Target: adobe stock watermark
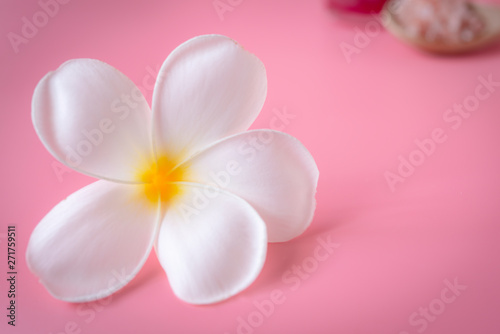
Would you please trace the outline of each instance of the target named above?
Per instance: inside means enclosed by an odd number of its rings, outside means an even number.
[[[112,302],[113,294],[112,295],[99,297],[94,301],[79,304],[76,310],[76,314],[80,319],[77,321],[69,321],[65,323],[62,330],[55,332],[49,332],[49,334],[79,334],[83,333],[83,325],[87,325],[94,321],[98,313],[102,312],[105,308],[108,305]],[[128,282],[126,273],[123,267],[121,271],[113,269],[111,272],[111,277],[108,282],[108,285],[111,289],[118,281],[123,287]]]
[[[321,236],[316,238],[317,243],[311,255],[304,258],[298,263],[294,264],[281,275],[281,282],[287,287],[283,289],[278,288],[273,290],[269,293],[269,297],[262,300],[253,302],[253,310],[247,314],[236,318],[236,328],[234,333],[239,334],[251,334],[265,323],[265,320],[271,317],[279,306],[286,302],[288,294],[299,289],[303,282],[309,279],[318,269],[320,264],[328,260],[331,256],[341,245],[332,241],[330,234],[325,237]],[[224,334],[232,334],[226,331]]]
[[[136,112],[137,105],[147,93],[153,91],[155,82],[161,67],[157,66],[155,71],[152,67],[148,66],[145,69],[147,73],[143,78],[141,82],[141,86],[135,87],[129,92],[125,92],[115,99],[110,103],[108,117],[103,117],[91,128],[86,128],[81,131],[82,139],[77,142],[73,147],[66,145],[65,165],[58,161],[52,161],[51,166],[59,182],[62,183],[64,174],[74,171],[66,166],[77,167],[83,162],[85,158],[91,155],[95,148],[101,145],[115,130],[119,123],[127,118],[131,112]]]
[[[218,16],[221,21],[224,21],[224,15],[228,12],[232,12],[234,9],[242,4],[244,0],[212,0],[212,5]]]
[[[446,278],[443,282],[445,287],[440,292],[439,296],[433,299],[427,304],[421,307],[416,311],[410,314],[408,321],[411,328],[410,331],[400,331],[399,334],[423,333],[428,329],[429,325],[433,322],[448,309],[448,307],[456,301],[467,288],[467,286],[459,283],[458,278],[454,278],[453,282]]]
[[[68,3],[72,0],[38,0],[39,9],[29,18],[24,15],[21,19],[22,24],[19,33],[12,32],[7,33],[7,37],[14,52],[16,54],[20,52],[20,46],[28,44],[30,40],[36,37],[39,31],[45,27],[49,22],[53,18],[59,13],[60,6]]]
[[[256,130],[247,132],[251,135],[237,147],[236,154],[237,159],[231,159],[225,162],[223,170],[211,170],[208,174],[210,180],[203,189],[197,188],[193,189],[193,196],[188,203],[180,203],[176,209],[184,221],[190,221],[192,216],[198,216],[201,212],[209,206],[211,200],[215,199],[221,194],[221,190],[227,189],[233,178],[238,177],[244,170],[245,166],[255,160],[258,154],[266,149],[274,141],[274,133],[271,131],[261,131]],[[280,109],[274,108],[271,110],[273,115],[269,122],[269,129],[277,131],[282,131],[290,124],[290,120],[295,119],[296,115],[289,113],[287,107],[285,106]]]
[[[387,9],[389,13],[383,11],[379,13],[371,12],[372,19],[365,23],[363,29],[357,26],[353,29],[355,33],[351,44],[343,41],[339,44],[340,49],[343,54],[345,59],[349,65],[352,61],[353,54],[354,55],[360,54],[362,50],[369,46],[372,40],[380,35],[381,31],[383,31],[385,25],[390,19],[389,15],[396,14],[399,9],[401,0],[388,2]]]
[[[418,138],[414,140],[415,147],[412,151],[405,155],[399,155],[397,166],[393,171],[387,169],[384,173],[384,177],[391,192],[395,192],[396,186],[404,182],[415,173],[417,169],[421,166],[437,151],[438,147],[448,140],[448,135],[445,127],[436,127],[423,139]],[[477,79],[479,83],[476,86],[473,93],[465,97],[461,103],[454,103],[453,107],[446,109],[442,116],[444,123],[454,131],[460,129],[464,121],[472,116],[474,112],[480,108],[481,102],[487,100],[500,86],[500,81],[494,81],[492,74],[486,76],[480,75]]]

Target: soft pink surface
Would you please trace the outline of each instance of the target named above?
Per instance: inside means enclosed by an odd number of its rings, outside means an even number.
[[[2,199],[0,237],[1,278],[6,276],[6,225],[17,225],[17,327],[7,326],[7,285],[4,277],[0,282],[1,333],[221,333],[273,333],[408,334],[423,332],[431,334],[499,333],[500,269],[498,258],[500,251],[500,131],[500,86],[495,89],[456,130],[442,118],[448,109],[474,95],[480,76],[500,82],[500,46],[473,55],[454,57],[437,57],[413,50],[383,31],[378,33],[371,22],[371,38],[347,61],[339,45],[354,45],[358,29],[364,30],[368,19],[344,18],[328,9],[324,1],[271,1],[261,0],[231,1],[237,4],[220,19],[211,1],[72,1],[60,6],[58,13],[15,53],[7,38],[7,32],[21,33],[22,19],[42,10],[37,1],[3,0],[0,8],[2,65],[0,74],[1,112]],[[72,172],[64,173],[59,180],[53,168],[54,160],[38,139],[31,124],[30,103],[35,84],[49,71],[71,58],[98,58],[116,67],[142,87],[146,81],[147,99],[151,99],[147,72],[155,69],[178,44],[198,34],[219,33],[232,37],[263,60],[268,72],[268,96],[261,114],[253,128],[268,128],[277,111],[293,114],[283,129],[301,140],[315,157],[320,171],[316,215],[310,228],[301,236],[284,244],[271,244],[262,274],[250,288],[225,302],[203,307],[188,305],[175,298],[154,253],[131,284],[101,304],[70,304],[53,299],[27,268],[24,257],[29,236],[40,219],[58,202],[93,179]],[[429,138],[436,127],[442,129],[446,138],[425,161],[391,191],[384,174],[388,171],[397,173],[400,155],[407,159],[418,148],[414,141]],[[331,254],[319,249],[319,238],[337,243]],[[447,289],[446,280],[467,287],[456,296]],[[425,320],[418,309],[430,306],[437,315]],[[310,273],[294,273],[290,270],[305,267]],[[265,315],[254,305],[265,303]]]

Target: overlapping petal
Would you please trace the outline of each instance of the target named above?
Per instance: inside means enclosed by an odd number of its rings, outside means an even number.
[[[32,233],[26,255],[28,265],[53,296],[59,299],[74,302],[84,302],[105,297],[118,290],[130,281],[141,268],[153,246],[158,224],[158,212],[137,198],[142,186],[118,184],[106,181],[98,181],[79,190],[57,205],[45,216]]]
[[[91,59],[79,59],[66,62],[55,71],[48,74],[41,80],[35,90],[32,102],[32,118],[35,129],[47,149],[59,160],[69,166],[86,174],[110,180],[129,182],[136,182],[137,168],[152,162],[151,127],[151,111],[141,92],[126,76],[114,68],[100,61]]]
[[[255,210],[243,200],[220,189],[186,183],[182,185],[183,190],[182,199],[167,211],[160,228],[156,248],[159,260],[167,274],[171,286],[175,294],[184,301],[195,304],[206,304],[221,301],[241,291],[253,282],[258,275],[265,260],[267,241],[265,224]]]
[[[226,190],[242,198],[253,206],[267,224],[269,242],[275,242],[286,241],[297,236],[303,232],[311,222],[315,208],[315,194],[319,173],[313,158],[306,148],[295,138],[284,133],[271,130],[254,130],[235,135],[221,140],[191,158],[181,166],[189,170],[188,181],[206,184],[211,184]]]
[[[153,96],[154,130],[154,139],[159,151],[170,156],[186,157],[219,139],[245,130],[252,124],[262,108],[267,92],[267,81],[265,69],[260,60],[229,38],[217,35],[207,35],[194,38],[181,45],[170,54],[161,68]]]

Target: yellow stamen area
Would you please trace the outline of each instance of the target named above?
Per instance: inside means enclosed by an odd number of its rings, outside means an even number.
[[[139,176],[140,181],[144,183],[144,194],[147,200],[152,204],[156,204],[160,201],[163,203],[169,202],[181,193],[181,187],[175,183],[183,180],[186,173],[186,168],[181,166],[177,166],[176,160],[170,159],[166,156],[159,156],[157,160],[140,173]]]

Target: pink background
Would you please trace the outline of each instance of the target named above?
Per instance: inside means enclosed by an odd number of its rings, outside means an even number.
[[[500,271],[498,257],[500,250],[500,141],[500,86],[495,89],[456,129],[442,118],[448,109],[472,98],[481,76],[500,82],[500,46],[469,56],[445,57],[432,56],[411,49],[371,23],[369,42],[355,37],[373,17],[363,19],[333,14],[324,1],[244,0],[219,18],[211,0],[189,1],[133,1],[73,0],[60,6],[58,13],[15,53],[6,35],[10,32],[21,34],[22,17],[31,18],[42,9],[37,1],[3,0],[0,6],[1,173],[0,284],[1,333],[221,333],[327,333],[354,334],[473,333],[500,333]],[[177,45],[193,36],[215,32],[232,37],[263,60],[268,72],[268,96],[261,114],[252,128],[268,128],[277,109],[294,115],[283,131],[298,137],[314,155],[320,170],[316,215],[308,231],[291,242],[270,245],[265,266],[255,283],[242,293],[222,303],[201,307],[182,303],[173,294],[154,252],[138,276],[125,288],[104,303],[70,304],[53,299],[26,267],[24,256],[29,236],[40,219],[58,202],[93,179],[71,171],[58,176],[53,169],[54,160],[37,138],[30,120],[30,104],[34,87],[42,77],[68,59],[89,57],[103,60],[120,70],[140,85]],[[6,239],[7,225],[17,225],[17,327],[7,326]],[[446,139],[391,191],[384,173],[398,173],[400,158],[423,158],[415,141],[429,138],[435,128],[441,128]],[[315,257],[320,238],[339,244],[329,256]],[[346,43],[358,48],[348,62],[340,48]],[[449,291],[444,280],[461,285],[461,291]],[[279,304],[272,304],[271,295],[283,293]],[[419,313],[430,307],[428,318]],[[152,93],[146,87],[149,102]]]

